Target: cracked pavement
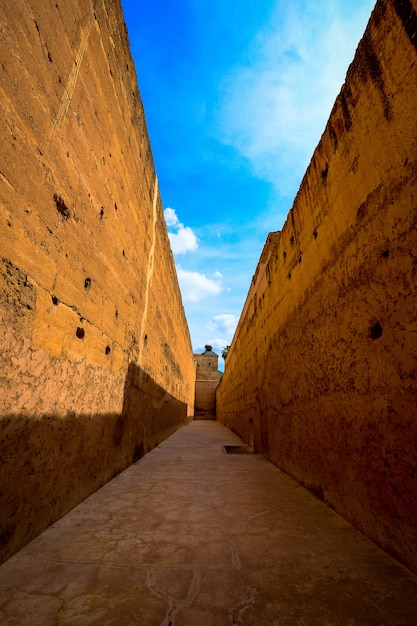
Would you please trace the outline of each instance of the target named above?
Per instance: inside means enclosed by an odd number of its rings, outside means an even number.
[[[259,455],[223,453],[223,444],[240,445],[240,438],[215,421],[196,420],[188,424],[67,514],[0,567],[0,624],[5,625],[83,625],[220,626],[224,625],[261,626],[331,626],[406,625],[417,624],[417,578],[361,534],[327,506]]]

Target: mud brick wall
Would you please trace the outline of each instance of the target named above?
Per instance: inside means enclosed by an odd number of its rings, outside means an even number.
[[[195,372],[189,334],[168,239],[144,115],[119,0],[3,0],[0,7],[0,458],[1,559],[5,559],[39,532],[174,431],[193,414]]]
[[[252,282],[217,393],[217,418],[240,434],[248,443],[253,434],[255,449],[292,476],[416,573],[417,569],[417,133],[417,1],[383,0],[377,2],[368,26],[282,231],[270,234]]]
[[[219,377],[218,370],[218,356],[208,356],[204,354],[194,354],[194,358],[196,370],[196,380],[209,381],[214,381],[218,382]]]
[[[216,390],[218,385],[218,381],[204,380],[197,380],[195,384],[195,416],[202,417],[207,416],[216,416]]]

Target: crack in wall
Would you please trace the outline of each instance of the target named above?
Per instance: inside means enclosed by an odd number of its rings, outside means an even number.
[[[45,153],[48,153],[50,144],[54,138],[59,127],[65,118],[75,90],[84,55],[86,50],[89,37],[94,20],[94,16],[91,16],[85,29],[81,28],[80,31],[80,42],[78,50],[73,62],[73,67],[71,71],[61,100],[61,104],[51,132],[51,134],[48,140]]]
[[[0,181],[6,184],[8,187],[16,192],[17,190],[15,186],[13,184],[8,178],[1,170],[0,172]]]
[[[144,331],[147,320],[150,287],[154,268],[154,260],[156,240],[157,207],[158,191],[159,190],[157,177],[155,174],[155,179],[153,199],[152,239],[151,248],[149,253],[147,275],[146,280],[145,299],[144,308],[141,321],[140,334],[139,366],[143,364],[143,352],[145,345]]]

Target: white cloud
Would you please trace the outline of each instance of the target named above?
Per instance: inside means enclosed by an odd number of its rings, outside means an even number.
[[[166,223],[169,228],[169,226],[173,227],[177,226],[179,224],[179,220],[174,209],[168,207],[168,208],[165,209],[164,214]]]
[[[349,64],[353,59],[355,48],[363,32],[369,13],[370,1],[353,10],[347,22],[341,15],[341,3],[319,3],[308,0],[294,0],[290,3],[278,3],[275,17],[265,31],[259,34],[253,46],[247,63],[235,69],[228,77],[223,86],[223,101],[220,107],[219,126],[219,140],[229,145],[248,158],[256,175],[273,183],[283,193],[288,192],[303,173],[323,131],[334,101],[342,85]],[[357,31],[357,40],[351,33]]]
[[[177,233],[168,232],[172,250],[174,254],[180,254],[184,253],[188,251],[195,251],[198,247],[197,239],[194,233],[190,227],[183,227],[181,224]]]
[[[198,272],[192,272],[184,270],[179,266],[177,266],[177,272],[182,294],[184,300],[188,300],[196,302],[208,296],[217,296],[222,290],[222,286],[219,280],[215,281]]]
[[[185,227],[179,220],[175,210],[171,208],[167,208],[164,212],[166,224],[167,224],[168,228],[172,228],[176,230],[176,232],[169,231],[168,233],[172,250],[174,254],[182,254],[189,251],[195,251],[198,247],[198,243],[197,238],[193,231],[190,227]]]
[[[225,336],[229,337],[228,342],[235,331],[238,320],[237,316],[233,314],[221,314],[213,317],[212,319],[206,326],[211,332],[215,332],[223,334]]]

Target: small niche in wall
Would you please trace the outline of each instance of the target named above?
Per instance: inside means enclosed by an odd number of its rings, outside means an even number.
[[[85,333],[84,328],[81,327],[77,327],[76,334],[77,338],[82,339],[84,339]]]
[[[381,324],[377,321],[373,323],[372,323],[369,329],[369,336],[372,340],[376,340],[380,338],[382,336],[383,330]]]
[[[61,215],[62,215],[65,220],[69,219],[70,215],[70,211],[67,206],[66,206],[64,201],[59,195],[55,194],[54,194],[53,198],[55,203],[57,212]]]

